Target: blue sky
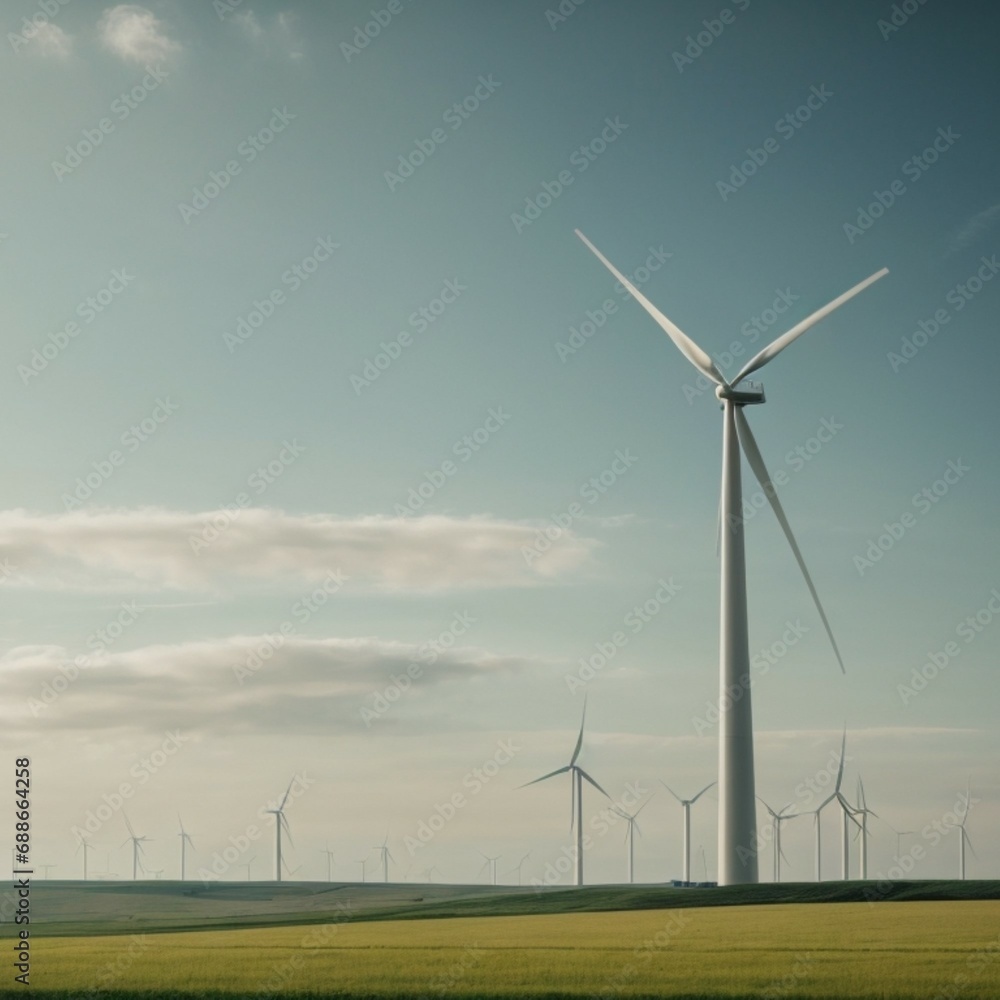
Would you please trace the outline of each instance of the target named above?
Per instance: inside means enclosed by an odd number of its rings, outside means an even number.
[[[997,873],[996,658],[1000,643],[993,390],[1000,199],[995,173],[996,12],[980,5],[927,5],[892,24],[892,4],[636,3],[548,3],[163,3],[112,6],[80,0],[70,5],[9,4],[0,79],[20,110],[8,115],[0,229],[7,469],[0,486],[3,533],[3,740],[9,755],[31,754],[36,774],[36,858],[77,876],[74,830],[125,782],[129,818],[150,836],[148,867],[176,874],[176,811],[194,834],[201,866],[254,823],[254,875],[269,873],[272,828],[257,815],[299,773],[308,777],[289,811],[298,877],[322,877],[328,841],[343,879],[388,831],[400,878],[437,865],[450,881],[475,881],[484,851],[539,878],[568,841],[568,787],[515,788],[568,760],[586,693],[590,696],[584,764],[619,801],[632,782],[657,795],[644,814],[636,877],[651,882],[679,874],[679,814],[658,779],[693,793],[716,775],[718,569],[714,549],[721,443],[718,405],[673,345],[572,234],[577,226],[730,374],[773,337],[884,265],[891,273],[812,331],[762,372],[769,403],[748,413],[803,551],[845,657],[843,676],[771,511],[755,513],[747,528],[758,792],[805,811],[848,723],[847,791],[862,774],[870,806],[924,850],[915,873],[931,877],[956,871],[957,833],[933,837],[972,777],[970,875]],[[91,868],[127,873],[124,820],[115,808],[94,828]],[[621,827],[596,838],[586,864],[592,881],[625,877]],[[784,830],[791,878],[812,877],[808,820]],[[696,806],[694,839],[714,873],[715,792]],[[425,846],[412,848],[418,826],[458,792],[464,803]],[[873,820],[872,873],[890,869],[896,844],[889,826]],[[617,631],[627,639],[585,684],[570,679]],[[39,708],[44,688],[86,655],[75,681]],[[495,760],[488,783],[467,775]]]

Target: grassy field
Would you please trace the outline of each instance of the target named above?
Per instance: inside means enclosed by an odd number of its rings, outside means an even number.
[[[1000,995],[1000,903],[996,899],[928,902],[757,905],[415,920],[364,921],[236,930],[33,939],[32,995],[36,998],[87,996],[90,987],[106,988],[108,997],[282,996],[395,997],[707,997],[840,998],[996,1000]]]

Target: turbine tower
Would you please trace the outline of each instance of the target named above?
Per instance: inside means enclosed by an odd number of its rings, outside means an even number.
[[[239,867],[244,867],[247,871],[247,882],[251,881],[251,876],[250,871],[252,863],[256,860],[256,855],[247,861],[249,862],[239,864]]]
[[[332,868],[334,860],[333,854],[329,849],[328,842],[325,848],[321,853],[325,854],[327,859],[327,878],[328,882],[332,882]]]
[[[634,835],[636,831],[641,832],[637,822],[637,816],[651,800],[647,799],[634,814],[629,814],[617,806],[613,806],[613,811],[626,820],[627,824],[625,837],[627,856],[627,872],[629,885],[634,883]]]
[[[510,875],[516,872],[518,880],[516,885],[521,886],[522,884],[522,868],[524,864],[530,857],[530,852],[527,852],[521,859],[516,866],[509,870],[506,874]]]
[[[751,383],[739,385],[749,375],[766,365],[802,334],[888,272],[883,268],[792,327],[747,362],[730,382],[720,373],[712,358],[651,303],[578,229],[576,234],[659,325],[693,366],[714,385],[723,409],[722,522],[728,530],[722,531],[721,558],[721,604],[720,613],[719,884],[724,885],[758,882],[757,860],[754,845],[756,823],[751,696],[748,680],[750,671],[740,454],[741,447],[789,542],[843,671],[843,664],[824,611],[743,411],[745,406],[765,403],[763,386]],[[729,696],[732,691],[741,693],[739,697]]]
[[[137,880],[137,875],[138,869],[142,868],[140,856],[144,851],[142,844],[150,839],[145,836],[137,837],[126,815],[123,810],[123,817],[129,833],[129,836],[121,846],[124,846],[131,841],[133,852],[133,880]]]
[[[781,824],[801,814],[786,812],[791,808],[791,804],[787,804],[779,812],[775,812],[763,799],[758,796],[759,800],[765,807],[772,820],[773,842],[773,861],[774,883],[781,883],[781,863],[782,857],[787,861],[781,848]]]
[[[586,697],[585,699],[579,735],[569,764],[521,786],[523,788],[546,780],[557,775],[569,772],[571,779],[571,829],[575,829],[576,834],[575,853],[575,885],[583,886],[583,835],[582,804],[583,778],[610,800],[610,796],[583,768],[579,767],[576,763],[582,748],[586,711]]]
[[[88,851],[95,847],[81,834],[79,836],[79,843],[75,855],[83,851],[83,881],[88,881]]]
[[[288,836],[289,842],[292,843],[290,832],[284,810],[294,780],[293,776],[277,809],[269,809],[265,812],[275,815],[276,830],[275,877],[276,882],[282,882],[282,866],[283,862],[282,851],[282,829]],[[287,870],[287,862],[284,866]]]
[[[917,831],[911,831],[905,830],[901,831],[896,829],[892,824],[885,821],[896,837],[896,847],[895,860],[900,860],[901,852],[901,844],[903,836],[912,835]]]
[[[690,873],[690,842],[691,806],[706,792],[715,785],[715,781],[706,786],[692,798],[687,800],[681,798],[668,786],[661,779],[661,783],[680,804],[683,812],[683,882],[691,882]]]
[[[961,823],[959,825],[960,836],[959,841],[959,877],[962,881],[966,879],[966,845],[975,857],[976,857],[972,844],[966,829],[966,824],[968,817],[971,800],[971,779],[970,777],[967,787],[965,806]]]
[[[489,867],[491,884],[497,886],[497,862],[503,856],[488,856],[480,852],[480,856],[486,860],[477,874],[481,874]]]
[[[842,737],[842,744],[834,792],[818,806],[816,810],[811,811],[815,819],[816,844],[815,849],[816,881],[821,882],[821,812],[828,805],[838,799],[843,775],[846,745],[846,724]]]
[[[356,862],[361,865],[362,873],[362,883],[366,882],[366,871],[367,857]]]
[[[857,834],[860,838],[860,851],[859,864],[860,878],[866,881],[868,877],[868,834],[867,819],[869,815],[880,818],[875,812],[867,808],[862,779],[859,774],[857,788],[858,808],[855,815],[861,815],[861,823]]]
[[[193,842],[190,836],[184,829],[182,821],[178,813],[178,819],[180,830],[178,835],[181,841],[180,850],[180,877],[181,881],[185,881],[186,863],[186,846],[190,845],[193,851],[194,847]]]
[[[389,859],[395,863],[387,844],[388,838],[388,833],[382,845],[378,845],[373,849],[379,852],[381,860],[383,875],[383,882],[388,884],[388,869]]]

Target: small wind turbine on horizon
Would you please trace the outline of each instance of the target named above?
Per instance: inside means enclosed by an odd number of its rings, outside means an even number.
[[[971,802],[971,777],[967,784],[967,789],[962,820],[959,826],[959,879],[966,880],[966,845],[972,853],[977,858],[966,828]]]
[[[193,842],[190,836],[185,830],[181,819],[178,812],[177,816],[180,829],[178,836],[180,837],[180,877],[181,881],[185,881],[186,865],[186,846],[190,845],[193,851],[194,847]]]
[[[240,863],[238,867],[244,867],[247,871],[247,876],[246,881],[251,881],[251,876],[250,871],[252,863],[256,860],[256,855],[244,863]]]
[[[284,808],[287,802],[294,779],[293,777],[277,809],[267,809],[267,813],[275,815],[276,832],[275,879],[278,883],[282,881],[282,866],[283,862],[282,851],[282,829],[287,834],[289,843],[293,843],[287,820],[284,814]],[[287,862],[284,867],[287,869]]]
[[[862,780],[859,774],[857,784],[857,793],[858,807],[855,811],[855,816],[861,816],[861,821],[857,835],[860,839],[859,866],[860,878],[866,881],[868,877],[868,830],[867,821],[869,815],[880,818],[873,810],[868,809]]]
[[[362,883],[366,882],[366,866],[368,858],[361,859],[357,862],[361,866],[362,874]]]
[[[321,851],[327,858],[327,881],[332,883],[332,869],[334,861],[334,855],[329,849],[328,843],[327,842],[325,849]]]
[[[489,876],[492,885],[497,885],[497,862],[503,855],[493,856],[489,856],[480,852],[480,856],[484,858],[485,862],[477,874],[480,874],[488,868],[490,873]]]
[[[682,855],[683,869],[682,878],[684,882],[690,882],[690,844],[691,810],[692,805],[704,794],[715,785],[715,780],[706,786],[693,797],[687,800],[680,798],[661,778],[661,783],[682,807],[683,837]]]
[[[517,885],[522,886],[522,868],[525,863],[530,857],[530,852],[527,852],[521,859],[516,866],[505,873],[509,875],[515,872],[517,873]]]
[[[383,882],[388,884],[388,869],[389,861],[392,860],[395,864],[395,860],[392,856],[387,844],[388,838],[388,832],[381,846],[377,845],[373,850],[379,852],[382,867],[383,877]]]
[[[722,886],[759,881],[755,848],[756,818],[751,690],[743,681],[750,673],[746,575],[740,453],[742,449],[771,506],[796,559],[843,672],[843,663],[824,610],[743,411],[745,406],[765,403],[764,389],[759,383],[740,384],[751,374],[767,364],[815,324],[889,272],[884,267],[783,333],[747,362],[730,382],[722,375],[712,358],[656,307],[579,230],[575,232],[582,241],[667,334],[690,363],[716,387],[716,395],[723,407],[723,453],[721,522],[728,530],[722,531],[721,556],[719,784],[720,792],[718,882]],[[728,697],[730,691],[742,692],[740,697]]]
[[[95,847],[86,838],[81,832],[78,837],[79,843],[75,855],[83,851],[83,881],[88,881],[88,851]]]
[[[896,836],[896,847],[895,860],[899,861],[901,854],[901,844],[903,836],[912,835],[917,831],[907,830],[897,830],[892,824],[887,821],[883,820]]]
[[[560,774],[569,773],[571,778],[571,830],[575,830],[576,835],[575,852],[575,885],[583,886],[583,853],[582,782],[584,778],[610,801],[610,795],[582,768],[576,762],[582,749],[587,703],[585,696],[579,735],[569,763],[562,767],[521,786],[523,788],[549,779]]]
[[[144,853],[143,843],[152,840],[144,835],[141,837],[137,837],[127,816],[123,811],[123,818],[129,832],[129,836],[121,846],[125,846],[131,840],[133,852],[133,880],[137,880],[137,875],[138,869],[143,868],[141,861],[140,855]]]
[[[775,883],[781,883],[781,859],[788,861],[781,848],[781,824],[800,815],[799,813],[787,813],[792,804],[786,804],[780,811],[776,812],[771,808],[765,800],[758,796],[759,800],[765,807],[772,820],[773,854],[773,870]]]
[[[652,795],[632,815],[615,805],[612,810],[627,821],[625,837],[627,861],[627,876],[629,884],[634,884],[634,835],[636,831],[641,832],[637,822],[637,816],[648,804]]]

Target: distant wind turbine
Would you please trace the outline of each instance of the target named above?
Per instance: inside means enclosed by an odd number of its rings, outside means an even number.
[[[834,791],[811,813],[814,817],[815,827],[815,855],[816,881],[821,882],[821,864],[822,860],[821,841],[821,814],[823,809],[832,802],[838,801],[844,768],[846,744],[846,724],[842,737],[842,745]]]
[[[382,844],[377,846],[373,849],[379,852],[382,867],[383,877],[383,882],[388,884],[388,869],[389,861],[392,860],[395,864],[395,860],[392,856],[387,844],[388,838],[388,833]]]
[[[484,858],[485,862],[478,874],[482,874],[489,867],[491,883],[493,886],[497,885],[497,862],[503,856],[488,856],[480,852],[480,856]]]
[[[177,817],[180,829],[178,836],[180,837],[180,877],[181,881],[185,881],[186,865],[186,846],[190,845],[193,851],[194,847],[193,842],[189,834],[185,830],[181,819],[178,813]]]
[[[83,852],[83,881],[88,881],[88,851],[93,849],[93,845],[81,834],[79,836],[79,842],[75,854],[80,853],[81,849]]]
[[[586,712],[586,698],[585,698],[579,735],[569,764],[521,786],[523,788],[546,780],[562,773],[569,773],[571,778],[571,829],[575,829],[576,836],[575,853],[575,884],[579,886],[583,885],[583,835],[582,802],[583,778],[610,800],[610,795],[582,768],[576,762],[582,749]]]
[[[244,863],[240,863],[239,867],[244,867],[247,872],[247,876],[246,880],[251,882],[251,876],[250,871],[252,863],[256,860],[256,855],[247,861],[249,862]]]
[[[723,405],[723,456],[721,522],[728,530],[722,532],[721,557],[719,781],[720,793],[718,880],[722,886],[759,881],[755,848],[756,820],[751,691],[745,682],[750,670],[740,453],[742,449],[789,543],[843,671],[843,664],[831,629],[743,410],[745,406],[766,402],[762,385],[741,381],[768,363],[802,334],[888,272],[885,268],[865,279],[779,336],[748,361],[730,382],[721,373],[712,358],[644,296],[578,229],[575,233],[655,321],[696,369],[716,387],[716,396]]]
[[[869,815],[879,818],[873,810],[868,809],[866,801],[862,778],[858,775],[857,790],[858,807],[854,813],[861,816],[861,822],[856,836],[860,837],[859,871],[861,880],[868,880],[868,828],[867,821]]]
[[[121,846],[125,846],[131,840],[133,852],[133,880],[137,880],[137,872],[142,866],[140,855],[144,853],[143,843],[151,840],[144,835],[141,837],[137,837],[127,817],[123,811],[122,815],[128,830],[129,836]]]
[[[776,812],[758,795],[759,800],[765,807],[772,820],[773,842],[773,861],[774,883],[781,883],[781,859],[787,860],[783,853],[781,846],[781,824],[801,814],[788,812],[792,804],[787,804],[780,811]]]
[[[282,829],[287,834],[289,842],[293,843],[284,810],[294,780],[293,776],[277,809],[267,809],[267,813],[275,815],[276,832],[275,879],[278,883],[282,881],[282,867],[283,863],[282,850]],[[287,862],[284,867],[287,869]]]
[[[625,836],[627,859],[627,875],[629,884],[634,884],[634,835],[636,831],[641,832],[637,822],[637,816],[648,804],[652,795],[632,815],[615,805],[612,810],[627,821]]]
[[[967,790],[962,820],[959,826],[960,837],[959,840],[959,876],[961,880],[966,880],[966,845],[972,853],[973,857],[977,857],[973,848],[971,840],[966,829],[966,825],[969,813],[971,801],[971,777],[967,785]]]
[[[325,848],[321,853],[325,854],[327,859],[327,878],[328,882],[332,882],[332,869],[334,861],[334,855],[329,849],[328,842]]]
[[[661,783],[680,804],[682,808],[683,818],[683,845],[682,849],[683,877],[683,882],[690,882],[690,840],[691,818],[691,806],[706,792],[715,785],[715,780],[706,786],[693,797],[686,800],[677,795],[662,779]]]
[[[516,865],[505,874],[511,875],[515,872],[517,873],[517,882],[518,886],[522,886],[522,868],[525,863],[530,857],[530,852],[527,852]]]
[[[366,866],[368,858],[365,858],[358,861],[361,867],[362,873],[362,883],[366,882]]]
[[[901,847],[902,837],[913,834],[917,831],[901,830],[897,830],[892,824],[885,821],[896,837],[896,848],[895,859],[898,861],[901,855]]]

